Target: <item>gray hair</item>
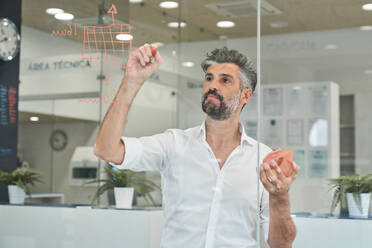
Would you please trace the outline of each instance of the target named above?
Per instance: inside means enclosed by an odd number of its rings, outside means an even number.
[[[241,82],[240,89],[251,88],[253,93],[255,89],[257,82],[257,75],[256,71],[253,67],[253,62],[244,55],[240,53],[236,50],[229,50],[226,46],[221,49],[214,49],[211,53],[207,53],[207,58],[200,65],[205,73],[211,64],[216,63],[233,63],[237,65],[240,69],[239,73]]]

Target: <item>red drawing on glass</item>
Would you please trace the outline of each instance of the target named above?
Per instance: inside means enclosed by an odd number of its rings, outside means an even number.
[[[63,30],[53,30],[51,34],[53,35],[51,36],[61,36],[59,37],[64,36],[62,37],[67,36],[71,36],[73,35],[72,28],[71,24],[67,24],[68,28],[67,30],[66,28]],[[76,22],[74,25],[74,33],[75,37],[77,35],[76,28]]]
[[[122,40],[117,39],[117,35],[131,35],[131,24],[125,24],[115,23],[115,16],[118,12],[115,5],[113,3],[107,13],[111,14],[112,24],[104,26],[96,25],[84,25],[83,28],[84,33],[83,34],[82,61],[88,61],[91,66],[93,61],[104,61],[105,71],[104,81],[106,86],[108,86],[109,79],[108,74],[108,62],[111,57],[113,62],[115,65],[118,58],[122,61],[122,69],[128,69],[128,67],[125,63],[126,54],[130,54],[132,50],[132,39]],[[77,35],[77,23],[73,24],[65,24],[68,26],[62,30],[53,30],[51,34],[53,36],[61,37]],[[109,99],[115,96],[113,88],[108,95],[107,92],[102,99],[80,99],[79,102],[89,102],[111,104],[115,102]],[[156,55],[156,49],[152,51]]]
[[[94,60],[103,60],[107,61],[109,55],[112,55],[115,59],[118,55],[122,60],[123,67],[125,63],[125,56],[127,52],[129,54],[132,48],[132,40],[117,40],[115,35],[122,34],[131,34],[131,24],[115,24],[115,15],[118,13],[116,7],[112,4],[111,8],[106,12],[112,15],[112,24],[105,26],[84,26],[84,32],[82,54],[82,59],[91,61]],[[109,79],[105,76],[105,82],[107,83]],[[103,53],[101,53],[100,47],[103,46]],[[108,69],[106,63],[106,76]]]

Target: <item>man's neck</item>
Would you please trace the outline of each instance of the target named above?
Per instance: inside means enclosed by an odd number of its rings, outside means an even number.
[[[240,142],[241,134],[239,131],[239,116],[233,116],[226,120],[220,121],[214,120],[207,116],[205,121],[206,137],[207,142],[212,146],[222,147],[226,146]]]

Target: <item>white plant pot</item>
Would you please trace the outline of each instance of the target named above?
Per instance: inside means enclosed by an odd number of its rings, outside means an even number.
[[[24,204],[25,199],[25,195],[26,195],[24,190],[19,187],[15,185],[8,185],[9,203],[12,204]]]
[[[355,201],[352,193],[347,193],[347,199],[349,214],[350,217],[359,218],[368,218],[368,214],[370,201],[371,193],[361,193],[361,202],[362,212],[360,212],[360,210],[357,205]]]
[[[134,188],[128,187],[116,187],[114,188],[114,192],[115,198],[116,208],[132,208],[133,197],[134,193]]]

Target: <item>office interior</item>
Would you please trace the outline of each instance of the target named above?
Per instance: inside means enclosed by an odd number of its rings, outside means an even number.
[[[288,149],[293,151],[293,158],[301,169],[290,191],[291,215],[297,227],[297,236],[292,247],[371,247],[372,239],[368,234],[372,229],[372,208],[369,202],[367,218],[356,218],[342,215],[339,205],[332,214],[330,210],[334,192],[330,188],[329,179],[358,174],[362,176],[372,173],[372,51],[372,2],[367,0],[286,1],[282,0],[180,0],[165,4],[160,0],[27,0],[17,1],[5,0],[1,5],[20,10],[20,40],[19,61],[18,109],[16,144],[17,167],[28,168],[42,173],[42,181],[31,188],[32,197],[26,197],[25,204],[9,204],[6,196],[2,197],[0,208],[0,247],[160,247],[162,224],[162,197],[160,188],[152,191],[153,204],[137,194],[132,209],[116,209],[112,190],[103,194],[95,204],[90,205],[99,184],[85,184],[93,179],[104,177],[104,170],[108,165],[93,154],[93,148],[99,128],[125,74],[123,67],[131,51],[146,43],[156,44],[164,62],[143,86],[132,104],[123,135],[129,137],[142,137],[161,133],[170,128],[186,129],[200,125],[205,118],[200,101],[205,75],[200,65],[207,53],[216,48],[236,49],[250,58],[259,74],[259,87],[242,112],[240,121],[249,136],[275,149]],[[158,172],[140,172],[144,177],[160,186],[161,178]],[[0,170],[6,170],[6,164],[0,164]],[[267,247],[261,241],[256,247]],[[0,18],[12,18],[4,13]],[[0,68],[0,74],[9,73]],[[7,195],[6,185],[1,186]]]

